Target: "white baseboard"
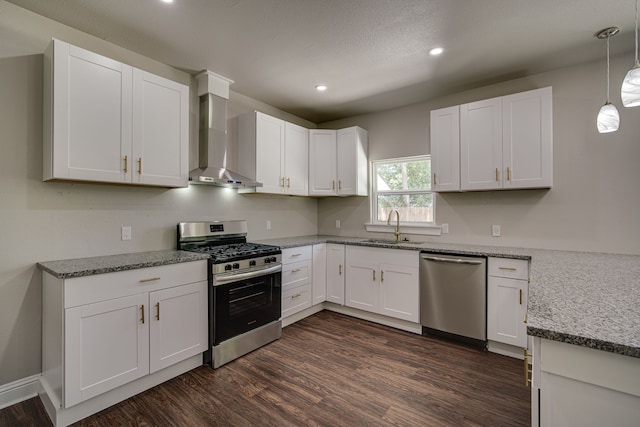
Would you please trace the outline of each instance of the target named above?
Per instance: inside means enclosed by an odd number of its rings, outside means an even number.
[[[0,386],[0,409],[2,409],[23,401],[29,399],[38,395],[40,386],[39,380],[41,375],[39,374],[25,378]]]
[[[487,350],[491,352],[514,358],[524,360],[523,348],[510,345],[494,341],[489,340]]]

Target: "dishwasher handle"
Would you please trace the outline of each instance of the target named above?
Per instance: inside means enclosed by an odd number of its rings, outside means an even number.
[[[421,255],[421,258],[424,260],[439,262],[459,264],[464,264],[479,265],[483,264],[483,260],[476,260],[457,258],[444,258],[435,256],[431,256]]]

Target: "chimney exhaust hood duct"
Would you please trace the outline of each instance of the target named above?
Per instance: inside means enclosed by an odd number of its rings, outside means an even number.
[[[229,142],[227,136],[227,102],[229,95],[229,85],[234,82],[209,71],[204,71],[196,76],[198,83],[198,92],[200,104],[199,131],[199,168],[190,172],[189,177],[190,184],[205,184],[233,188],[262,187],[262,183],[227,169]]]

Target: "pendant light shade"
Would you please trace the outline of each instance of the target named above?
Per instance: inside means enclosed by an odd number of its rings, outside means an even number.
[[[621,96],[622,102],[625,107],[631,107],[640,106],[640,64],[638,60],[638,0],[636,0],[635,5],[635,61],[634,65],[627,73],[624,79],[621,89]]]
[[[597,128],[600,133],[607,133],[616,131],[619,127],[619,122],[620,122],[618,110],[612,103],[607,103],[601,107],[597,117]]]
[[[619,27],[609,27],[598,32],[594,35],[599,39],[606,39],[607,43],[607,99],[605,104],[601,107],[597,117],[597,128],[600,133],[607,133],[617,131],[619,127],[620,120],[618,111],[615,105],[611,104],[609,100],[609,38],[615,35],[619,32]]]

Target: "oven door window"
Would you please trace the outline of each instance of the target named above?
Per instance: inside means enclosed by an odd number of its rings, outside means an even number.
[[[281,318],[281,273],[276,273],[213,287],[214,297],[214,305],[213,344],[216,345],[226,340]]]

